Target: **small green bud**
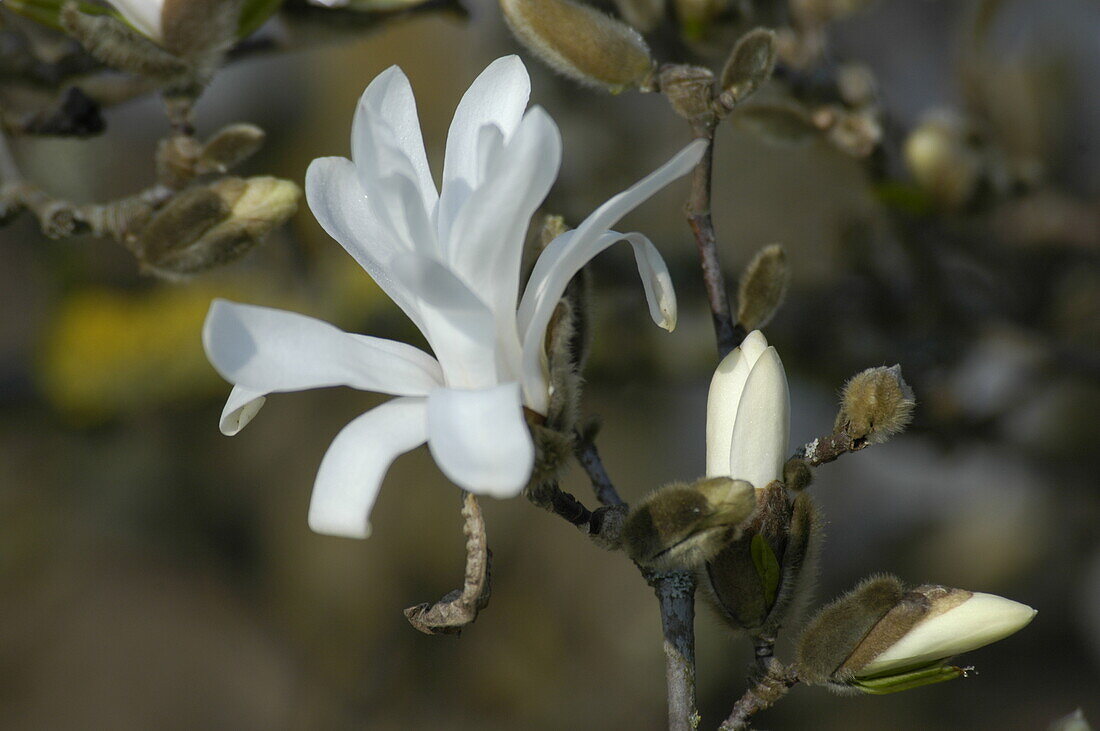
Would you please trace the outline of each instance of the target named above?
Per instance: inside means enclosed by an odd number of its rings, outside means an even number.
[[[774,69],[777,57],[776,37],[773,31],[763,28],[756,28],[740,38],[735,45],[727,61],[720,78],[720,86],[723,94],[727,95],[728,105],[732,106],[746,98],[768,81]]]
[[[880,367],[868,369],[852,377],[843,388],[840,408],[834,426],[834,433],[844,431],[856,445],[882,443],[906,428],[911,421],[915,405],[914,394],[901,375],[900,364],[889,367]]]
[[[802,493],[792,502],[781,483],[775,482],[757,492],[757,510],[750,522],[743,527],[742,533],[708,561],[700,572],[700,581],[719,614],[735,629],[744,629],[754,636],[774,636],[806,583],[801,580],[810,557],[819,525],[816,510],[808,494]]]
[[[555,70],[581,83],[602,87],[614,93],[644,85],[652,74],[654,64],[647,45],[639,33],[622,22],[595,9],[569,0],[499,0],[506,20],[519,40]]]
[[[652,493],[631,510],[623,527],[622,540],[628,556],[637,563],[661,571],[696,567],[714,555],[739,534],[739,526],[752,515],[756,505],[755,491],[748,482],[722,477],[702,480],[693,484],[673,483]]]
[[[747,332],[760,329],[768,324],[785,299],[790,280],[790,275],[783,246],[774,244],[760,250],[746,268],[741,278],[738,295],[738,321]]]
[[[197,174],[226,172],[258,151],[264,142],[265,132],[257,126],[245,123],[237,123],[223,128],[203,145],[195,167]]]

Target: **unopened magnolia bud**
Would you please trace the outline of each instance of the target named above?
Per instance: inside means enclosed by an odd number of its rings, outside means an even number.
[[[820,137],[820,131],[801,107],[792,103],[753,104],[742,109],[731,117],[740,125],[770,144],[783,147],[797,147],[809,144]]]
[[[176,55],[195,63],[207,63],[229,48],[236,39],[243,0],[164,0],[161,15],[162,41],[164,47]]]
[[[901,375],[900,364],[889,367],[880,367],[868,369],[852,377],[843,388],[841,406],[835,421],[834,432],[844,431],[855,444],[872,444],[885,442],[892,436],[904,430],[911,421],[915,405],[914,394]]]
[[[984,165],[981,154],[975,147],[967,142],[967,132],[964,121],[953,115],[940,113],[924,121],[910,133],[904,144],[904,159],[917,184],[942,206],[949,208],[959,208],[972,200],[982,177]]]
[[[146,78],[166,81],[179,77],[189,69],[184,61],[160,47],[156,43],[110,15],[96,15],[82,12],[78,3],[70,2],[62,7],[60,20],[64,30],[72,36],[96,59],[112,68]]]
[[[813,475],[810,465],[806,460],[798,457],[793,457],[784,464],[783,481],[785,486],[792,491],[799,492],[803,490],[811,484]]]
[[[616,92],[643,85],[651,75],[654,64],[647,45],[640,35],[626,24],[595,9],[569,0],[500,0],[505,19],[519,40],[557,71],[580,82]]]
[[[782,245],[774,244],[760,250],[746,268],[741,278],[738,295],[738,322],[747,332],[762,328],[768,324],[785,299],[790,279],[785,253]]]
[[[211,172],[225,172],[256,153],[264,143],[265,135],[263,130],[253,124],[239,123],[224,127],[203,145],[196,164],[196,172],[203,174]]]
[[[150,272],[170,278],[195,274],[235,260],[251,250],[269,231],[285,222],[296,210],[301,193],[294,183],[270,177],[257,177],[248,179],[228,178],[206,187],[189,190],[178,195],[152,218],[148,226],[140,233],[137,249],[143,264]]]
[[[1048,727],[1048,731],[1092,731],[1092,728],[1085,717],[1082,710],[1079,708],[1073,712],[1056,720]]]
[[[545,248],[555,239],[562,234],[569,230],[563,217],[559,215],[547,215],[544,219],[539,235],[539,244],[540,250]]]
[[[727,95],[731,106],[751,95],[769,79],[774,69],[777,57],[776,38],[774,31],[763,28],[757,28],[744,35],[738,40],[729,57],[720,78],[720,87],[723,93]]]
[[[966,670],[946,664],[954,656],[1007,637],[1027,625],[1036,613],[1028,606],[997,596],[926,584],[906,592],[897,578],[885,576],[868,579],[853,591],[823,608],[807,627],[799,641],[797,665],[800,679],[809,684],[828,684],[836,689],[877,694],[901,691],[963,676]]]
[[[643,32],[649,32],[655,28],[664,15],[665,11],[665,0],[615,0],[615,5],[621,16],[632,26]]]
[[[727,478],[711,478],[692,484],[671,484],[651,493],[630,512],[623,527],[623,543],[629,557],[638,563],[661,571],[697,567],[738,536],[739,527],[753,512],[756,505],[755,491],[749,483]]]
[[[776,482],[757,492],[757,510],[740,535],[707,562],[700,572],[700,581],[719,613],[733,628],[747,630],[752,636],[773,636],[785,619],[797,596],[806,585],[803,579],[819,524],[815,508],[807,493],[802,493],[792,502],[781,484]]]

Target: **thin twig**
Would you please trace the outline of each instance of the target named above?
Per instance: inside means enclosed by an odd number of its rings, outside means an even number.
[[[797,451],[795,456],[805,459],[807,463],[814,467],[830,462],[849,452],[858,451],[869,445],[866,440],[853,440],[846,432],[841,431],[814,440]]]
[[[464,493],[462,513],[464,520],[464,534],[466,538],[466,565],[463,587],[449,593],[435,603],[424,603],[407,608],[404,613],[411,625],[425,634],[438,634],[459,635],[463,629],[475,621],[479,613],[488,603],[491,591],[490,576],[491,552],[488,548],[484,521],[477,498],[472,493]]]
[[[711,213],[711,192],[714,137],[717,120],[713,118],[692,121],[692,131],[694,139],[704,139],[708,141],[708,147],[691,175],[691,192],[686,208],[686,215],[696,242],[709,306],[711,311],[719,357],[723,358],[736,347],[745,334],[738,337],[732,315],[724,278],[717,252],[716,236]]]
[[[605,468],[594,441],[587,433],[577,431],[574,446],[574,455],[590,479],[596,498],[604,506],[620,505],[626,505],[618,493]]]
[[[719,731],[738,731],[749,728],[750,720],[755,714],[768,708],[788,693],[799,680],[796,671],[772,658],[766,673],[736,702],[730,715],[719,727]]]

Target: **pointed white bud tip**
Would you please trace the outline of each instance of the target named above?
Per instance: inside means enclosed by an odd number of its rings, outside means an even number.
[[[859,678],[899,672],[919,667],[979,648],[1014,634],[1032,621],[1037,611],[1027,605],[995,595],[975,592],[966,600],[942,611],[939,604],[955,602],[954,593],[943,593],[941,599],[934,598],[930,612],[899,640],[858,671]]]

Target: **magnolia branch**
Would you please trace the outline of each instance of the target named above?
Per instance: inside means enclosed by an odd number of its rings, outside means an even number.
[[[488,603],[491,591],[490,576],[491,552],[488,547],[483,516],[477,499],[472,493],[464,493],[462,513],[464,520],[464,534],[466,538],[466,567],[463,587],[449,593],[435,603],[424,603],[407,608],[404,612],[411,626],[426,634],[440,634],[459,635],[464,628],[475,621],[479,613]]]
[[[765,673],[735,704],[730,715],[719,727],[719,731],[737,731],[749,728],[750,720],[755,714],[770,707],[789,692],[789,691],[799,680],[795,670],[771,658]]]
[[[657,595],[660,606],[666,663],[666,679],[668,699],[668,728],[672,731],[694,731],[699,719],[696,705],[695,684],[694,605],[696,583],[694,575],[688,571],[674,571],[658,573],[643,570],[643,575]]]

